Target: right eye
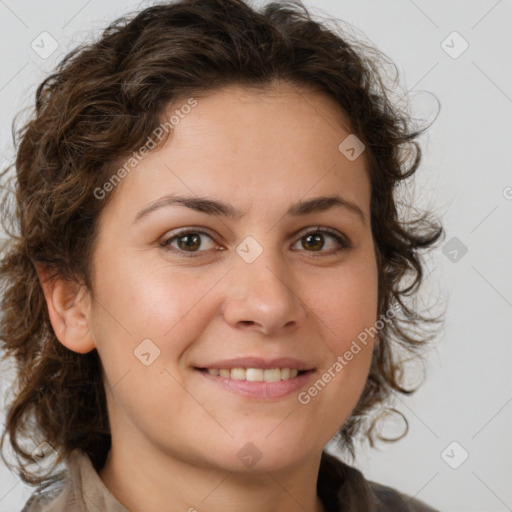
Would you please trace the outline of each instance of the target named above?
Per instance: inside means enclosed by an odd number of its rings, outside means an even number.
[[[198,250],[204,246],[202,237],[207,237],[214,245],[215,243],[210,235],[204,231],[188,229],[188,228],[174,233],[162,241],[160,245],[168,250],[178,253],[180,257],[196,257],[200,255],[195,253],[205,252],[212,249],[212,247],[208,247],[203,250]]]

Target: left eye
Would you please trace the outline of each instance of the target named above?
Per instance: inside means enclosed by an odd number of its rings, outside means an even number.
[[[339,233],[324,229],[317,229],[316,231],[312,231],[303,235],[296,244],[301,243],[302,247],[309,252],[337,253],[338,252],[350,248],[350,245]],[[325,238],[327,237],[334,241],[334,248],[329,248],[326,250],[322,251],[325,247]]]

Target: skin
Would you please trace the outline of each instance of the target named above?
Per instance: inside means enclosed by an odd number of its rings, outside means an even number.
[[[370,222],[370,186],[364,154],[350,162],[337,148],[350,133],[342,110],[326,96],[281,82],[262,94],[231,85],[199,100],[197,106],[176,126],[166,144],[149,154],[116,186],[112,200],[100,215],[99,235],[93,256],[93,292],[59,279],[43,285],[53,327],[60,342],[80,354],[97,348],[102,362],[113,446],[99,477],[116,498],[132,512],[197,510],[261,512],[322,511],[322,505],[315,490],[322,449],[349,416],[365,386],[375,340],[371,340],[306,406],[298,402],[298,391],[282,398],[268,400],[242,397],[206,380],[194,367],[223,359],[245,356],[300,358],[316,368],[303,392],[343,355],[360,332],[377,321],[377,266]],[[168,193],[219,199],[247,213],[238,219],[206,214],[178,205],[161,208],[134,222],[137,212]],[[361,208],[365,222],[347,208],[336,207],[295,217],[285,213],[296,201],[337,194]],[[159,245],[179,228],[191,227],[208,229],[211,237],[202,234],[195,258],[183,249],[189,239],[174,240],[173,249]],[[315,252],[318,242],[306,240],[303,231],[315,233],[318,226],[332,228],[349,239],[353,247],[334,253],[339,243],[327,233],[320,237],[325,245]],[[147,367],[133,353],[142,340],[150,338],[161,354]],[[264,250],[250,265],[235,250],[250,235]],[[253,467],[246,467],[236,455],[250,441],[263,456]]]

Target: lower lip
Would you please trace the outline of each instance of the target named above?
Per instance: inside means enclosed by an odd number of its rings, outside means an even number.
[[[314,370],[308,371],[294,378],[277,382],[271,382],[259,381],[255,382],[243,380],[239,380],[211,375],[207,371],[195,370],[203,375],[208,380],[232,392],[251,398],[268,399],[284,397],[292,393],[297,391],[304,386],[314,372]]]

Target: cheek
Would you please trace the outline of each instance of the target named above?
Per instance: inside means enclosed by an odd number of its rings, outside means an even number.
[[[321,286],[314,287],[310,293],[311,306],[319,319],[319,324],[323,326],[325,339],[331,351],[337,354],[342,354],[349,348],[352,342],[367,329],[374,325],[377,320],[378,309],[378,275],[375,261],[368,257],[368,260],[354,260],[354,264],[341,268],[335,277],[331,276],[324,279]],[[368,344],[372,343],[370,337]]]
[[[323,413],[327,422],[339,428],[349,416],[356,404],[365,386],[373,352],[374,342],[369,334],[377,321],[378,277],[375,259],[367,259],[355,259],[353,264],[341,268],[335,278],[326,279],[310,296],[311,300],[310,304],[317,317],[327,349],[327,354],[317,380],[300,398],[299,402],[313,408],[323,408]]]
[[[205,328],[211,315],[208,293],[222,277],[223,271],[200,274],[172,268],[164,262],[141,265],[136,259],[120,258],[115,259],[116,265],[110,268],[102,267],[97,274],[95,295],[96,299],[93,311],[93,333],[101,358],[115,359],[117,365],[121,360],[125,366],[131,367],[136,360],[133,355],[143,340],[150,339],[155,346],[155,352],[160,351],[160,360],[174,366],[180,355]]]
[[[184,390],[186,373],[182,373],[180,363],[187,350],[206,328],[214,311],[208,293],[222,277],[224,272],[198,276],[179,270],[172,271],[170,266],[160,263],[141,268],[127,260],[118,259],[116,267],[97,273],[96,300],[93,310],[93,333],[105,375],[105,387],[112,390],[115,400],[109,405],[123,409],[130,418],[140,418],[141,426],[149,418],[153,418],[156,410],[167,425],[165,435],[171,435],[176,425],[170,411],[162,410],[162,404],[197,405]],[[148,423],[144,429],[154,428]]]

